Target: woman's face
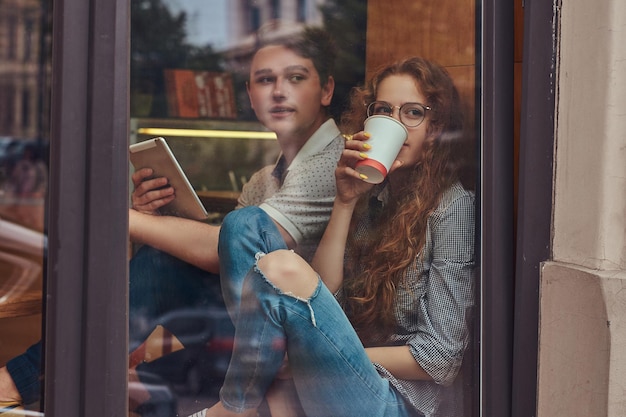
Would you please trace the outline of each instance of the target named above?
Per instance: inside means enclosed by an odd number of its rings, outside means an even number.
[[[384,79],[379,83],[376,101],[384,101],[394,106],[392,117],[399,120],[399,107],[406,103],[419,103],[427,105],[426,100],[419,90],[417,83],[412,76],[406,74],[390,75]],[[427,115],[424,121],[417,127],[407,127],[408,133],[408,137],[396,159],[403,162],[402,166],[397,169],[401,170],[407,168],[413,167],[421,161],[423,145],[427,138],[427,134],[429,119]]]

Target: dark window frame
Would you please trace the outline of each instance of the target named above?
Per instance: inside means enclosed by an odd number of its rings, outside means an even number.
[[[539,291],[541,263],[552,258],[552,222],[553,170],[555,135],[555,112],[557,81],[557,55],[559,8],[554,5],[561,1],[537,1],[525,0],[524,5],[524,38],[520,144],[520,160],[518,208],[516,263],[514,337],[513,358],[512,417],[532,417],[537,415],[537,392],[539,332]]]
[[[513,28],[514,10],[512,1],[482,0],[482,9],[476,13],[481,19],[477,35],[478,76],[477,85],[482,91],[477,121],[481,127],[481,168],[478,192],[479,255],[481,276],[480,285],[480,310],[476,314],[479,325],[479,357],[474,360],[481,365],[478,379],[474,381],[479,390],[480,409],[475,411],[478,416],[509,416],[511,411],[511,382],[514,262],[513,233],[513,148],[514,36]]]

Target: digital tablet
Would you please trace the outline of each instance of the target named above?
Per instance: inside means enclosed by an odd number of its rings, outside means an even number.
[[[169,179],[169,184],[174,188],[176,196],[174,200],[160,209],[161,214],[173,215],[198,220],[204,220],[208,217],[208,213],[194,190],[164,138],[158,137],[130,145],[129,149],[130,153],[130,160],[136,171],[145,167],[153,169],[153,177],[165,177]]]

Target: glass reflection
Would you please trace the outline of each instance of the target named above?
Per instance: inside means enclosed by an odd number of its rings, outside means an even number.
[[[224,130],[224,137],[202,137],[201,133],[167,138],[176,156],[205,204],[213,206],[213,214],[206,222],[220,226],[225,215],[235,208],[242,189],[256,171],[275,162],[281,151],[279,144],[258,138],[231,140],[226,133],[234,130],[267,131],[270,126],[259,122],[250,103],[248,79],[252,59],[262,37],[294,37],[307,25],[323,27],[334,36],[341,52],[336,67],[334,99],[330,109],[331,115],[339,121],[348,104],[349,92],[378,67],[404,55],[415,55],[416,51],[406,54],[406,36],[400,36],[397,51],[392,47],[397,31],[393,20],[377,21],[374,29],[367,21],[368,9],[379,12],[385,2],[371,1],[276,2],[244,1],[238,2],[222,1],[206,2],[163,0],[136,0],[132,3],[131,76],[131,142],[149,139],[152,128],[191,130],[195,132]],[[145,320],[133,310],[133,290],[134,270],[149,270],[149,266],[140,267],[135,259],[131,264],[131,363],[133,370],[130,382],[131,411],[139,415],[169,415],[175,411],[182,416],[191,415],[216,402],[229,359],[232,337],[229,319],[223,312],[199,311],[191,302],[154,319]],[[449,71],[462,94],[466,107],[471,109],[474,101],[473,2],[467,2],[473,13],[455,14],[472,33],[460,34],[458,30],[450,35],[441,27],[444,13],[421,13],[427,5],[411,1],[397,7],[387,7],[380,16],[397,16],[398,22],[407,20],[401,12],[432,16],[437,24],[430,38],[423,36],[414,46],[423,41],[453,43],[461,35],[471,45],[460,54],[464,60],[459,66],[457,55],[440,52],[436,57]],[[453,400],[461,411],[459,415],[471,416],[471,362],[463,359],[463,369],[454,382],[460,389]],[[133,326],[141,327],[147,339],[133,337]],[[165,266],[184,274],[187,269],[177,263]],[[460,22],[449,21],[444,24],[450,31]],[[417,51],[428,55],[429,49],[422,43]],[[373,53],[365,54],[365,37]],[[465,327],[461,345],[465,343],[469,329]],[[468,120],[473,120],[472,109],[465,113]],[[197,346],[192,339],[202,342]]]
[[[0,336],[0,414],[11,415],[11,411],[26,410],[32,415],[38,415],[41,407],[40,379],[41,365],[42,292],[44,273],[46,243],[45,232],[45,203],[48,184],[48,121],[46,112],[48,100],[49,35],[45,2],[34,0],[17,0],[0,4],[0,25],[3,29],[0,66]]]

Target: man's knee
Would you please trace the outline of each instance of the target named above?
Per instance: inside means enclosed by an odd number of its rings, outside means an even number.
[[[283,292],[292,294],[300,298],[309,298],[316,289],[318,280],[318,275],[302,257],[289,250],[277,250],[262,257],[258,262],[258,266],[268,280]]]
[[[230,212],[225,218],[220,229],[218,249],[221,259],[223,253],[229,252],[234,255],[252,251],[252,255],[257,252],[270,252],[279,249],[286,248],[286,244],[278,228],[270,216],[264,211],[258,207],[254,206],[250,206]]]
[[[271,218],[261,208],[254,206],[249,206],[240,209],[234,210],[228,213],[223,220],[221,227],[221,234],[226,233],[240,233],[246,230],[254,229],[255,230],[271,221]]]

